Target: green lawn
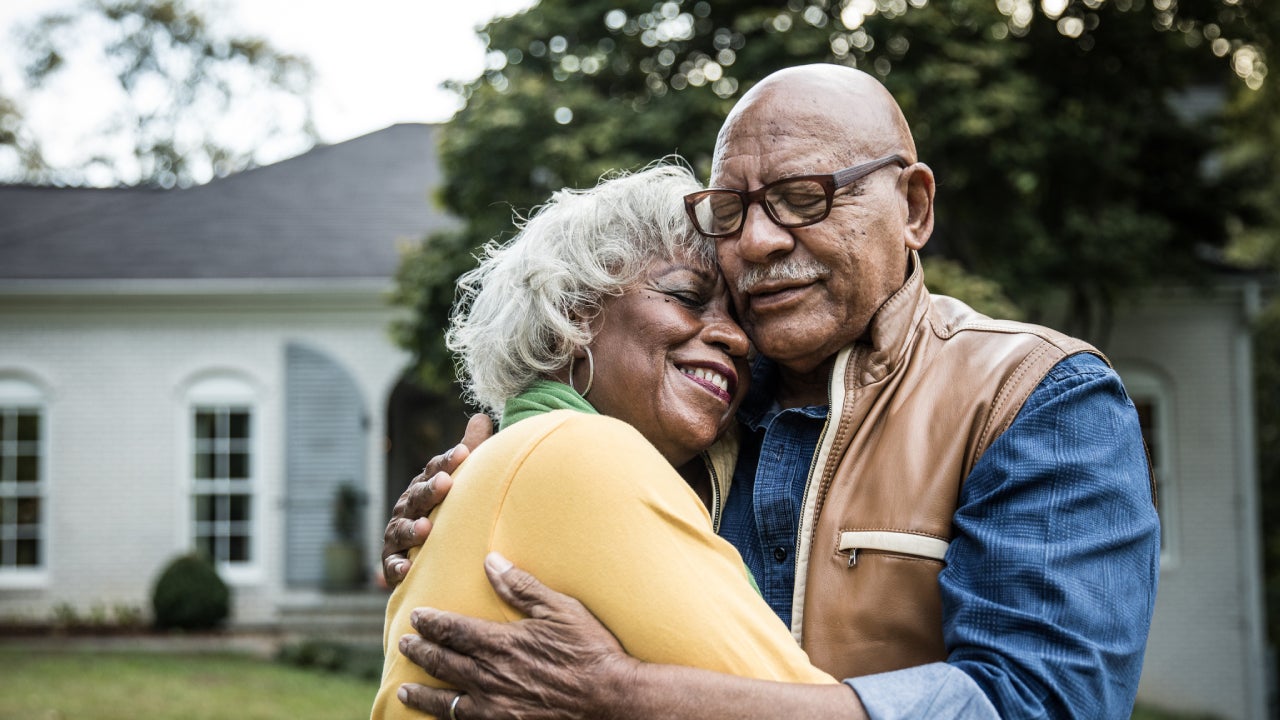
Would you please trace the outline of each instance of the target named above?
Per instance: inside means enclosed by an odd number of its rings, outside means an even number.
[[[360,720],[367,718],[378,681],[241,656],[162,654],[138,652],[53,652],[0,648],[0,720],[229,720],[298,720]],[[1139,707],[1132,720],[1200,720],[1206,716],[1168,713]]]
[[[378,682],[343,675],[303,669],[249,657],[225,655],[181,655],[122,652],[44,652],[0,648],[0,720],[229,720],[268,720],[304,718],[308,720],[358,720],[367,717]]]

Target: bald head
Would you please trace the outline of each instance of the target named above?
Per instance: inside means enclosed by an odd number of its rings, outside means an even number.
[[[875,312],[905,281],[911,251],[922,248],[932,231],[934,182],[931,169],[918,161],[910,130],[896,101],[876,79],[855,69],[834,65],[810,65],[786,69],[768,76],[743,96],[724,123],[716,143],[710,185],[744,193],[738,232],[717,242],[717,257],[731,288],[743,325],[762,353],[778,363],[799,391],[788,401],[819,401],[826,396],[826,371],[838,351],[866,335]],[[810,185],[802,192],[786,179],[828,175],[831,185],[825,189],[827,214],[812,224],[789,224],[778,219],[776,203],[814,206],[820,198]],[[836,172],[846,179],[836,186]]]
[[[820,157],[839,167],[854,164],[857,160],[897,153],[910,162],[916,162],[915,144],[908,125],[896,101],[884,86],[872,76],[854,68],[830,64],[813,64],[783,69],[767,76],[746,93],[729,114],[717,138],[714,162],[719,165],[727,147],[743,136],[785,136],[811,145],[812,157]]]

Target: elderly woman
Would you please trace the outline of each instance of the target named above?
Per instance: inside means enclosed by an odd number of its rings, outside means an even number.
[[[525,224],[516,238],[504,247],[490,247],[479,267],[463,277],[447,343],[457,353],[470,397],[501,420],[500,431],[472,454],[455,474],[450,500],[432,515],[436,527],[386,608],[384,673],[372,717],[422,717],[395,698],[402,682],[444,686],[401,655],[396,642],[412,631],[409,612],[422,605],[498,620],[520,619],[495,593],[482,570],[486,555],[495,550],[551,587],[579,598],[636,658],[771,680],[835,682],[814,668],[758,594],[736,550],[713,533],[712,518],[730,473],[716,458],[733,459],[733,447],[711,446],[729,426],[745,388],[748,340],[731,315],[727,294],[706,243],[693,232],[682,212],[682,196],[699,188],[687,169],[659,166],[605,181],[591,191],[560,191]],[[448,712],[457,717],[458,696]]]

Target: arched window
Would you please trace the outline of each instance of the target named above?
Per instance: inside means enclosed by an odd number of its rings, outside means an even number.
[[[45,570],[47,566],[46,534],[47,530],[47,473],[46,462],[47,428],[44,393],[34,384],[21,379],[0,377],[0,578],[29,575]]]
[[[247,567],[257,562],[260,551],[256,536],[256,516],[261,511],[256,496],[260,483],[257,476],[258,470],[256,393],[248,383],[233,377],[211,377],[197,382],[187,391],[190,447],[188,476],[191,500],[191,527],[193,547],[227,571]]]
[[[1128,367],[1117,364],[1117,369],[1137,410],[1140,424],[1149,455],[1157,489],[1157,504],[1161,525],[1161,565],[1167,567],[1175,566],[1177,558],[1176,550],[1178,515],[1178,492],[1173,461],[1174,444],[1173,409],[1173,393],[1164,375],[1153,369],[1142,366]]]

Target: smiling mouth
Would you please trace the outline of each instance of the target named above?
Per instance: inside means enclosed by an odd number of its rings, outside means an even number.
[[[726,403],[731,403],[734,384],[734,379],[711,368],[703,367],[677,366],[678,370],[693,381],[706,389]]]

